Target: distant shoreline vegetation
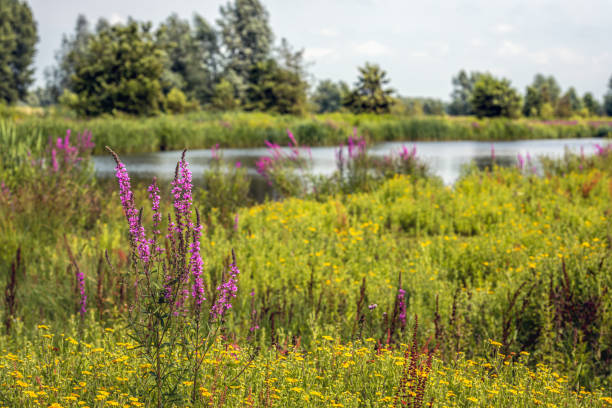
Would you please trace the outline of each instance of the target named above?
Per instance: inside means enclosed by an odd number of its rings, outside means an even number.
[[[612,137],[612,118],[587,118],[572,120],[509,119],[503,118],[478,119],[474,117],[417,116],[334,113],[304,116],[278,115],[263,113],[226,112],[222,113],[195,112],[181,115],[163,115],[147,118],[126,116],[79,119],[56,115],[46,116],[23,112],[13,108],[10,115],[3,115],[5,120],[15,123],[18,137],[34,141],[45,141],[51,136],[65,133],[66,128],[76,132],[91,131],[97,140],[95,154],[102,154],[103,145],[113,145],[120,153],[142,153],[169,150],[210,148],[218,144],[222,147],[265,147],[266,141],[283,145],[287,142],[286,133],[288,129],[292,131],[300,145],[309,146],[337,145],[344,142],[355,129],[371,143],[390,141],[448,141],[453,140],[506,141],[530,139],[546,139]]]

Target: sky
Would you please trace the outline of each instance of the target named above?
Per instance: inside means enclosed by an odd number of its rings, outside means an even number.
[[[432,97],[449,100],[452,89],[451,79],[461,68],[470,71],[488,71],[497,76],[507,77],[522,94],[537,72],[555,76],[564,90],[573,85],[579,93],[592,92],[598,99],[603,96],[612,73],[612,0],[562,0],[548,1],[534,0],[496,1],[484,0],[462,1],[435,0],[421,1],[393,0],[260,0],[268,10],[271,24],[277,44],[283,36],[297,49],[304,49],[309,71],[315,81],[324,79],[341,80],[353,84],[357,77],[357,67],[367,62],[377,63],[387,72],[393,88],[402,95]],[[55,63],[54,54],[60,47],[62,35],[73,33],[78,14],[84,14],[92,24],[101,16],[112,22],[123,22],[130,16],[141,21],[150,21],[157,25],[173,12],[189,20],[195,11],[211,23],[219,19],[219,7],[228,2],[213,0],[26,0],[32,7],[40,38],[35,59],[36,85],[44,85],[43,69]]]

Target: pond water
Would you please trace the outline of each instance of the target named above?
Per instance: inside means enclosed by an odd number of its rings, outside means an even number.
[[[578,154],[582,150],[586,156],[596,153],[596,144],[605,145],[607,140],[591,138],[580,139],[530,140],[502,142],[451,141],[439,142],[390,142],[370,146],[369,153],[375,155],[386,155],[406,145],[409,149],[416,147],[417,157],[424,161],[435,175],[441,177],[445,184],[453,184],[460,175],[463,167],[473,161],[480,168],[491,164],[491,153],[493,147],[496,163],[501,166],[516,166],[518,153],[525,157],[530,156],[536,169],[540,168],[537,158],[544,156],[553,157],[561,157],[567,149]],[[161,180],[169,180],[173,177],[176,164],[181,155],[181,151],[166,151],[151,153],[120,155],[131,177],[138,180],[149,180],[154,176]],[[227,162],[240,162],[252,177],[253,197],[260,200],[266,193],[267,185],[255,171],[255,163],[260,157],[268,155],[267,148],[252,148],[248,149],[221,149],[220,153]],[[332,174],[336,168],[335,158],[337,147],[312,147],[311,152],[314,174]],[[213,157],[211,150],[188,150],[187,157],[196,184],[201,180]],[[106,178],[114,176],[114,162],[110,155],[93,156],[95,172],[98,177]]]

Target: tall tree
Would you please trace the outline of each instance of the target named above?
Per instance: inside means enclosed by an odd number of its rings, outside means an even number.
[[[588,92],[584,94],[582,99],[585,107],[587,110],[589,115],[593,116],[602,115],[602,106],[600,102],[594,97],[592,93]]]
[[[279,46],[275,50],[275,59],[279,62],[280,66],[296,74],[302,78],[305,79],[307,75],[306,64],[304,60],[304,49],[294,50],[286,38],[282,38]]]
[[[582,101],[579,96],[578,96],[574,87],[570,87],[557,101],[555,112],[556,116],[561,117],[569,117],[579,112],[582,108]]]
[[[552,111],[556,113],[557,104],[561,93],[561,89],[556,80],[552,75],[548,76],[538,73],[535,76],[531,85],[526,88],[526,92],[525,99],[522,111],[525,116],[540,117],[547,117],[552,115]],[[560,111],[565,111],[565,101]],[[574,96],[576,96],[574,90]],[[576,103],[575,99],[573,102]]]
[[[481,77],[482,73],[478,72],[472,72],[468,75],[465,70],[460,70],[456,77],[452,77],[452,83],[454,88],[451,97],[451,102],[448,107],[449,114],[454,115],[470,115],[474,113],[470,102],[475,83]]]
[[[36,23],[29,6],[25,1],[15,0],[0,0],[0,100],[12,103],[26,98],[29,85],[33,82],[33,75],[34,71],[31,67],[35,53],[35,45],[38,40]]]
[[[156,32],[156,44],[167,53],[165,72],[165,79],[169,86],[179,88],[189,97],[198,99],[202,103],[210,102],[216,75],[216,59],[218,50],[216,35],[214,31],[202,17],[197,14],[194,18],[194,27],[192,28],[188,21],[180,19],[177,14],[172,14],[160,26]]]
[[[605,96],[604,97],[604,104],[603,109],[606,115],[611,116],[612,116],[612,77],[611,75],[608,85],[608,90]]]
[[[249,71],[248,81],[249,85],[246,92],[246,101],[245,108],[248,110],[269,111],[284,114],[301,114],[305,109],[307,83],[295,72],[280,66],[276,60],[271,59],[254,64]]]
[[[70,36],[63,35],[60,48],[55,55],[56,66],[45,68],[46,85],[48,94],[53,102],[57,102],[65,89],[70,89],[71,85],[71,78],[74,73],[74,67],[78,64],[78,60],[84,55],[88,42],[92,35],[89,22],[84,15],[79,14],[76,21],[74,34]]]
[[[541,102],[539,93],[534,86],[528,86],[526,89],[526,93],[522,111],[524,116],[531,117],[536,117],[540,115],[541,107],[542,103]]]
[[[268,12],[258,0],[233,0],[220,8],[221,17],[217,22],[220,28],[221,38],[223,47],[226,71],[224,78],[232,84],[240,99],[243,99],[248,85],[249,72],[251,67],[268,59],[272,50],[273,34],[269,22]]]
[[[342,104],[356,113],[372,112],[373,113],[389,113],[394,102],[392,95],[394,90],[385,86],[390,82],[385,71],[375,64],[366,63],[364,67],[359,67],[359,76],[354,88],[347,96]]]
[[[312,96],[312,101],[316,106],[317,113],[336,112],[342,107],[342,101],[348,92],[348,85],[342,82],[336,83],[328,79],[319,82]]]
[[[547,77],[544,75],[539,73],[534,76],[533,86],[536,90],[540,96],[541,104],[549,103],[553,106],[555,105],[561,94],[561,89],[559,85],[554,76],[550,75]]]
[[[498,79],[489,74],[483,74],[474,86],[471,103],[475,113],[479,118],[484,117],[505,117],[514,118],[520,116],[521,98],[517,91],[511,87],[510,81],[504,78]]]
[[[150,32],[150,24],[141,24],[130,20],[126,25],[115,25],[91,37],[81,57],[77,58],[70,84],[72,94],[69,100],[73,108],[81,114],[94,115],[119,111],[134,114],[153,114],[163,108],[164,97],[162,91],[163,53],[156,45]]]

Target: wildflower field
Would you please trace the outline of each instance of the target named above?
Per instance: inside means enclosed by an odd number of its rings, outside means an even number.
[[[62,131],[53,139],[23,138],[15,126],[4,124],[0,129],[4,149],[0,153],[0,283],[4,291],[0,345],[0,407],[244,407],[533,407],[612,407],[612,312],[611,303],[612,152],[604,146],[594,157],[572,156],[544,162],[544,176],[533,175],[520,165],[513,168],[466,169],[464,176],[452,187],[429,175],[415,153],[405,150],[381,164],[377,173],[370,170],[365,142],[348,139],[348,152],[338,154],[339,172],[329,179],[300,181],[283,165],[301,163],[297,141],[290,156],[282,156],[271,141],[269,158],[259,166],[274,186],[299,185],[282,191],[282,199],[244,208],[233,186],[242,176],[241,170],[219,166],[203,186],[192,185],[188,151],[177,155],[177,171],[172,185],[134,184],[117,154],[117,180],[110,183],[95,180],[88,156],[99,147],[95,134]]]

